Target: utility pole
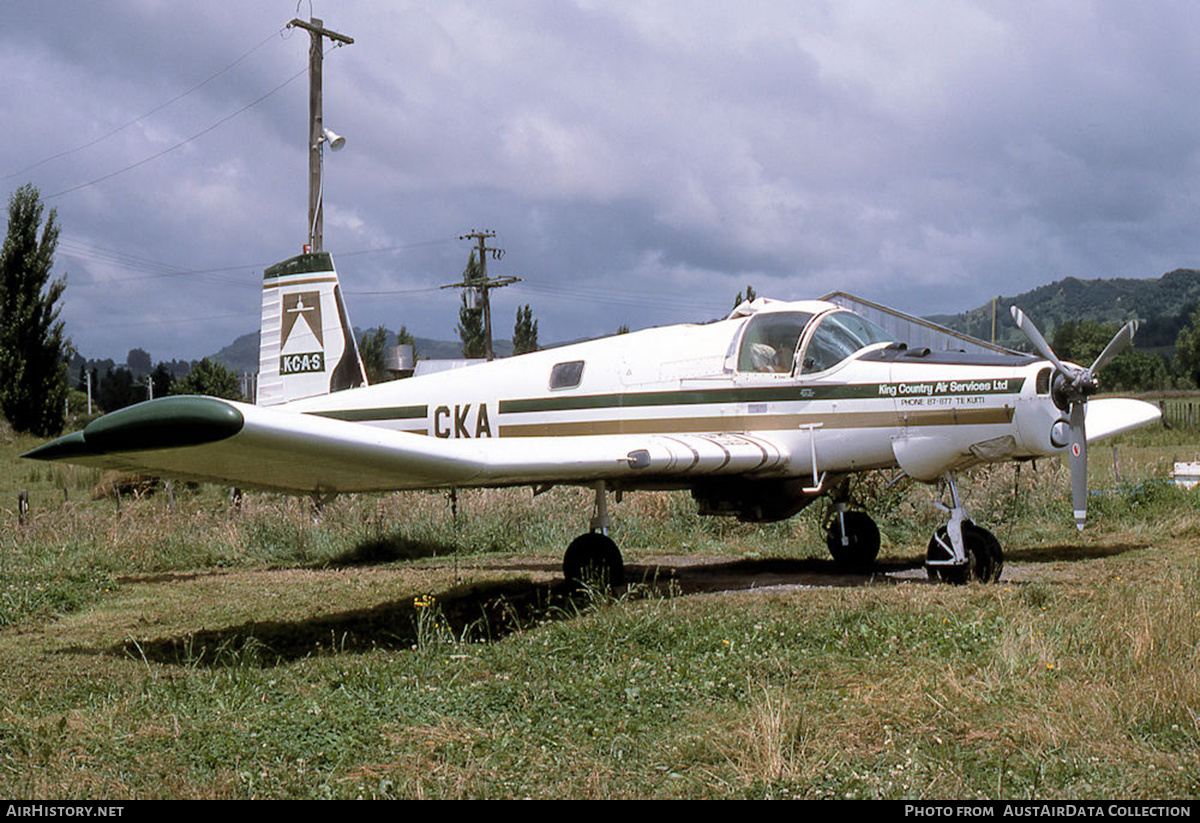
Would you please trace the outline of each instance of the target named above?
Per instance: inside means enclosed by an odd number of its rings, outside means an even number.
[[[314,252],[321,251],[323,247],[323,200],[322,145],[327,139],[334,150],[341,147],[341,139],[331,132],[326,133],[323,124],[322,93],[323,39],[327,37],[338,46],[353,44],[353,38],[325,28],[321,19],[313,18],[308,22],[293,18],[288,27],[296,26],[308,30],[311,39],[309,76],[310,80],[309,178],[308,250]]]
[[[504,249],[486,246],[486,241],[496,236],[495,232],[487,230],[481,231],[472,230],[470,233],[460,236],[460,240],[472,239],[476,241],[482,276],[477,280],[467,280],[457,283],[443,285],[441,288],[462,288],[469,291],[467,300],[469,308],[476,302],[472,299],[471,290],[477,294],[480,307],[483,313],[485,344],[485,356],[488,361],[494,360],[489,291],[519,282],[520,278],[509,276],[502,276],[491,280],[487,274],[487,257],[490,253],[494,260],[500,260],[504,255]]]

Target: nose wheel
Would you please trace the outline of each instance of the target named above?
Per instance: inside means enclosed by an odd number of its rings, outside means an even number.
[[[1003,566],[1003,556],[1000,543],[990,531],[965,520],[961,525],[964,559],[960,562],[955,561],[953,544],[946,526],[939,527],[930,541],[927,552],[926,569],[930,579],[956,584],[965,584],[973,580],[987,583],[999,581]]]
[[[1003,566],[1003,553],[999,542],[993,534],[970,520],[958,494],[954,472],[942,479],[942,493],[949,496],[949,504],[936,499],[934,504],[949,514],[949,522],[936,530],[927,547],[926,570],[931,579],[957,584],[964,584],[971,581],[994,582],[999,580]]]

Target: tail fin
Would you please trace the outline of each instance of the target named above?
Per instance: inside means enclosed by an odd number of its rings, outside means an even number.
[[[332,257],[327,251],[302,254],[267,268],[264,273],[259,372],[256,403],[262,407],[366,385],[366,375],[344,305]]]

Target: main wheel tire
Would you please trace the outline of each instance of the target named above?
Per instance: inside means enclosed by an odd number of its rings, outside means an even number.
[[[597,532],[591,532],[579,536],[570,544],[564,556],[563,571],[566,581],[574,587],[584,582],[594,586],[617,588],[625,584],[625,575],[623,561],[619,550],[614,542],[605,535]]]
[[[879,530],[872,518],[864,512],[854,511],[845,511],[840,517],[835,515],[827,533],[827,546],[832,557],[839,565],[857,570],[868,569],[872,566],[879,552],[881,543]],[[844,521],[847,544],[842,543],[842,525]]]
[[[965,553],[967,557],[967,563],[961,566],[929,565],[928,561],[944,560],[952,558],[947,526],[939,527],[928,545],[926,570],[931,579],[962,585],[973,580],[987,583],[999,581],[1003,567],[1003,553],[999,542],[991,532],[968,521],[964,521],[962,527]]]

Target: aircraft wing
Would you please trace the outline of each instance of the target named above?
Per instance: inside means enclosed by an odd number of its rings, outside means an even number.
[[[24,457],[141,472],[245,487],[297,492],[349,492],[428,488],[594,482],[598,480],[626,478],[636,482],[687,475],[781,473],[791,457],[786,445],[762,436],[733,433],[674,435],[617,434],[600,436],[445,439],[379,428],[364,424],[198,396],[178,396],[149,401],[104,416],[81,431],[66,435],[26,453]]]

